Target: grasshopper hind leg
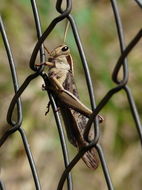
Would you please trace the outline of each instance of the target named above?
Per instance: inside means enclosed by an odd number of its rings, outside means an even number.
[[[51,102],[49,101],[46,107],[47,109],[46,113],[45,111],[45,116],[49,113],[51,104]]]
[[[46,107],[47,109],[46,113],[45,111],[45,116],[49,113],[51,105],[51,101],[49,101]],[[56,112],[60,111],[60,107],[56,107],[58,108],[54,111]]]

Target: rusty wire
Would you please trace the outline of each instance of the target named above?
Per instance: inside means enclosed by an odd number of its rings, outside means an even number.
[[[72,9],[72,0],[66,0],[66,6],[65,10],[62,10],[62,0],[57,0],[56,5],[56,9],[60,14],[59,16],[53,19],[45,31],[42,34],[40,21],[37,6],[35,0],[31,0],[31,4],[33,12],[35,23],[37,35],[37,42],[35,46],[31,56],[29,65],[33,73],[28,76],[19,88],[14,59],[12,55],[10,47],[3,23],[2,18],[0,18],[0,30],[6,51],[9,62],[9,66],[11,70],[12,80],[14,90],[15,94],[10,104],[7,115],[7,121],[12,127],[4,133],[0,140],[0,147],[5,143],[8,137],[17,131],[20,133],[31,170],[36,190],[41,190],[40,180],[38,176],[37,171],[31,151],[28,145],[28,141],[26,135],[22,126],[22,109],[20,97],[31,81],[38,77],[42,77],[46,85],[48,85],[48,77],[44,72],[44,66],[38,67],[40,68],[35,67],[35,62],[38,52],[40,52],[40,61],[43,62],[46,60],[43,43],[58,23],[66,19],[70,22],[75,41],[77,46],[78,50],[82,63],[87,84],[90,101],[92,108],[93,112],[87,124],[86,129],[84,134],[84,138],[88,139],[88,134],[91,126],[94,121],[95,135],[94,139],[86,146],[81,149],[71,162],[69,159],[68,152],[63,130],[62,125],[60,119],[59,113],[55,111],[57,107],[52,94],[47,91],[47,93],[51,102],[56,122],[61,144],[64,158],[65,169],[59,181],[57,189],[60,190],[62,189],[65,181],[67,178],[67,190],[72,190],[73,189],[71,173],[70,173],[72,169],[80,159],[86,151],[91,149],[92,147],[96,147],[101,163],[103,171],[107,186],[109,190],[113,190],[114,189],[109,172],[104,154],[101,146],[99,143],[99,139],[100,135],[99,126],[96,116],[103,108],[107,104],[111,97],[117,93],[121,90],[125,91],[130,107],[131,112],[133,117],[140,141],[142,144],[142,129],[140,120],[138,112],[133,97],[129,88],[127,85],[128,79],[128,69],[127,56],[132,50],[142,37],[142,31],[141,27],[139,31],[130,42],[126,48],[125,43],[122,24],[120,15],[116,0],[110,0],[115,20],[118,38],[120,46],[120,50],[121,54],[114,68],[112,75],[112,79],[115,83],[115,87],[109,90],[96,107],[94,94],[93,87],[88,66],[87,62],[82,45],[80,39],[76,25],[74,20],[70,13]],[[123,74],[122,79],[118,79],[118,75],[122,66],[123,70]],[[17,120],[13,120],[12,116],[16,106]],[[5,186],[2,180],[0,180],[0,189],[4,190]],[[140,0],[136,0],[141,9],[142,6]]]

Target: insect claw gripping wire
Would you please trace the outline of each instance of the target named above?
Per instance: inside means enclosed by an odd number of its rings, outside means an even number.
[[[45,115],[47,115],[48,114],[50,110],[51,102],[49,101],[47,105],[47,112],[46,110]]]
[[[7,121],[11,128],[5,132],[3,136],[0,139],[0,147],[2,146],[10,135],[17,131],[20,134],[27,157],[31,170],[32,175],[36,190],[41,190],[40,180],[38,174],[32,153],[29,147],[29,144],[26,135],[22,126],[22,122],[23,118],[21,101],[20,98],[25,89],[27,88],[31,81],[40,76],[43,80],[46,86],[48,86],[50,82],[48,76],[44,71],[44,64],[35,64],[36,58],[39,51],[40,53],[40,63],[45,63],[46,61],[44,45],[43,46],[44,42],[52,31],[53,31],[57,24],[67,18],[70,23],[74,38],[77,46],[85,76],[91,105],[93,112],[90,117],[83,135],[87,143],[87,145],[82,146],[79,150],[75,157],[70,161],[61,120],[57,111],[58,107],[54,98],[51,93],[51,91],[46,88],[47,93],[52,107],[60,139],[62,150],[65,168],[59,181],[58,185],[57,190],[62,190],[66,179],[67,179],[67,190],[73,190],[73,186],[71,174],[71,171],[86,152],[92,150],[90,149],[95,148],[99,156],[107,187],[110,190],[114,189],[110,176],[106,160],[101,146],[99,143],[100,132],[99,123],[97,117],[96,117],[103,108],[109,101],[112,96],[122,90],[125,92],[130,106],[130,108],[136,127],[141,142],[142,144],[142,130],[141,123],[135,102],[128,86],[127,87],[128,77],[128,64],[126,59],[129,54],[140,40],[142,36],[142,29],[138,32],[134,38],[132,39],[127,47],[125,47],[125,43],[122,24],[116,0],[110,0],[115,20],[117,34],[120,46],[120,57],[115,65],[112,75],[112,79],[115,83],[115,87],[109,90],[96,107],[93,86],[87,62],[86,58],[79,35],[76,24],[73,18],[70,14],[72,7],[72,0],[56,0],[56,10],[61,14],[53,19],[45,31],[42,33],[38,10],[36,3],[36,0],[31,0],[31,4],[33,12],[33,16],[35,21],[35,26],[37,37],[37,42],[34,48],[30,59],[29,66],[34,72],[28,76],[19,88],[18,82],[14,59],[12,54],[8,40],[1,17],[0,18],[0,30],[6,51],[11,71],[12,81],[15,95],[13,97],[8,110],[7,115]],[[88,140],[89,132],[93,122],[94,124],[95,138],[90,141]],[[121,67],[123,67],[123,73],[121,81],[117,78]],[[0,177],[0,189],[5,189],[5,185]],[[17,120],[13,120],[13,114],[16,109]],[[135,0],[136,4],[142,7],[140,0]],[[67,3],[63,11],[63,2]],[[48,106],[49,109],[49,103]]]

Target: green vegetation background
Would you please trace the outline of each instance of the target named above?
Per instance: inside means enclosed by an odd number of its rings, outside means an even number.
[[[101,112],[105,119],[104,123],[100,125],[101,131],[101,136],[100,141],[103,147],[110,172],[114,185],[117,190],[135,189],[140,190],[142,186],[142,158],[140,144],[135,126],[129,107],[125,93],[122,91],[115,95]],[[115,85],[111,80],[111,74],[115,64],[120,54],[118,41],[116,35],[116,30],[113,15],[109,1],[85,0],[73,1],[73,12],[72,13],[76,21],[87,58],[93,82],[97,104],[102,99],[109,89]],[[44,115],[48,101],[46,93],[41,91],[42,80],[39,78],[33,81],[22,95],[24,120],[22,125],[25,130],[28,137],[30,146],[37,166],[43,189],[56,189],[60,176],[64,169],[58,134],[52,111],[46,116]],[[36,42],[36,35],[32,12],[29,0],[1,0],[0,5],[0,10],[15,60],[19,80],[19,84],[22,84],[25,78],[32,72],[29,67],[28,63],[33,49]],[[0,162],[1,170],[0,177],[4,180],[7,189],[14,190],[31,190],[35,188],[32,179],[30,170],[21,139],[18,132],[10,137],[0,150]],[[0,124],[0,135],[2,135],[3,131],[7,127],[6,120],[6,114],[11,100],[13,96],[13,89],[8,62],[3,43],[0,37],[0,111],[1,115]],[[142,59],[141,50],[142,44],[141,41],[129,56],[129,83],[141,118],[142,114],[142,103],[141,98],[142,90],[141,86],[142,80]],[[87,189],[91,190],[96,189],[107,189],[101,167],[96,171],[89,170],[81,160],[73,170],[73,176],[75,189]],[[141,27],[142,14],[141,10],[134,1],[120,0],[118,2],[123,23],[126,41],[126,45]],[[80,59],[78,53],[71,30],[69,30],[67,38],[67,43],[70,47],[74,62],[75,72],[75,78],[80,95],[81,100],[89,107],[89,103],[86,85]],[[49,0],[41,0],[37,2],[39,8],[43,32],[54,17],[58,15],[55,9],[55,1]],[[45,43],[49,50],[51,50],[58,45],[63,43],[63,37],[65,21],[56,27]],[[70,157],[73,158],[76,153],[76,149],[72,145],[68,144],[70,151]]]

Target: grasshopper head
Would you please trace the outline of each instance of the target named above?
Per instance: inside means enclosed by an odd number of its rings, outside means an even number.
[[[52,51],[51,54],[52,57],[56,57],[65,55],[66,56],[70,54],[70,50],[68,46],[66,45],[61,45],[59,46]]]
[[[48,61],[51,62],[54,60],[55,62],[55,67],[59,69],[69,70],[73,72],[73,63],[72,58],[70,54],[70,50],[68,46],[64,44],[65,45],[61,45],[52,50],[49,55],[51,56],[49,57]]]

